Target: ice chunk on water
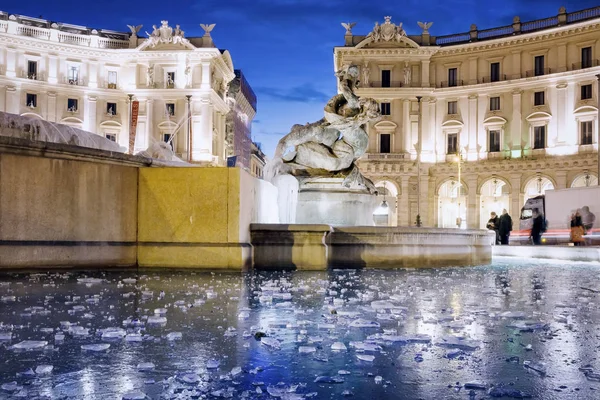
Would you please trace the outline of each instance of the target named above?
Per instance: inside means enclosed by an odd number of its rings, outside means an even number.
[[[362,354],[357,354],[356,357],[360,360],[369,362],[373,362],[375,358],[376,357],[372,355]]]
[[[104,351],[110,348],[110,344],[106,343],[98,343],[96,344],[91,344],[81,345],[81,349],[84,350],[88,351],[99,352]]]
[[[35,373],[38,375],[42,375],[51,373],[53,369],[53,366],[51,365],[40,365],[35,369]]]
[[[395,308],[395,305],[388,301],[384,300],[379,300],[371,302],[371,307],[376,310],[386,309],[390,309]]]
[[[349,343],[350,347],[351,347],[355,348],[360,351],[369,351],[373,352],[380,351],[382,347],[374,343],[362,342],[358,342],[352,341]]]
[[[316,347],[310,346],[301,346],[298,348],[298,352],[302,354],[302,353],[306,354],[307,353],[312,353],[316,352]]]
[[[481,346],[481,343],[478,341],[460,338],[452,336],[446,336],[441,339],[444,341],[436,343],[438,346],[454,348],[470,351],[475,350]]]
[[[55,343],[57,342],[61,342],[64,341],[65,337],[65,335],[64,334],[57,333],[54,337]]]
[[[277,339],[270,337],[265,337],[261,338],[261,343],[264,345],[273,349],[280,349],[281,346],[279,341]]]
[[[546,375],[546,367],[543,363],[530,360],[524,360],[523,365],[526,369],[530,369],[537,372],[542,375]]]
[[[170,341],[181,340],[182,338],[182,333],[180,332],[171,332],[165,337]]]
[[[383,380],[382,376],[376,376],[374,379],[374,380],[376,384],[380,384]]]
[[[123,281],[122,282],[126,284],[133,284],[137,283],[137,279],[133,278],[125,278],[121,280]]]
[[[77,279],[78,283],[89,284],[98,284],[103,282],[105,280],[98,278],[79,278]]]
[[[28,351],[33,350],[40,350],[44,348],[49,343],[46,341],[26,340],[11,346],[12,349]]]
[[[231,376],[234,377],[242,373],[242,368],[238,366],[235,366],[231,371]]]
[[[102,339],[119,339],[123,338],[126,334],[125,330],[121,328],[116,327],[114,328],[107,328],[103,330],[102,331]]]
[[[167,309],[165,308],[157,308],[153,310],[156,315],[163,315],[167,313]]]
[[[147,398],[146,394],[138,390],[134,390],[128,392],[123,395],[122,400],[143,400],[147,399]]]
[[[12,338],[12,333],[10,332],[0,332],[0,341],[10,341]]]
[[[143,339],[142,335],[139,333],[130,333],[125,336],[125,340],[128,342],[141,342]]]
[[[73,326],[69,327],[69,333],[74,336],[78,336],[82,337],[90,335],[89,334],[89,330],[90,329],[79,326],[75,325],[77,326]]]
[[[142,362],[137,365],[137,369],[141,371],[147,371],[152,370],[155,368],[155,364],[151,362]]]
[[[0,388],[3,390],[9,392],[15,392],[20,390],[24,387],[18,385],[16,381],[14,381],[12,382],[6,383],[1,385]]]
[[[351,373],[350,371],[344,370],[339,370],[338,373],[340,375],[350,375]]]
[[[347,350],[347,346],[342,342],[335,342],[331,345],[331,349],[334,351],[345,351]]]
[[[379,322],[374,321],[370,321],[362,319],[356,319],[349,324],[350,327],[359,328],[379,328],[380,326]]]
[[[217,360],[212,359],[208,361],[207,360],[206,367],[208,369],[215,369],[219,368],[220,364],[221,363]]]
[[[344,383],[345,381],[344,377],[338,376],[319,376],[313,381],[316,383],[322,383],[337,384]]]
[[[147,320],[147,323],[151,325],[165,325],[167,322],[167,318],[163,316],[149,316]]]
[[[177,379],[181,382],[190,384],[194,384],[200,382],[201,380],[200,376],[196,374],[190,373],[186,374],[178,375]]]

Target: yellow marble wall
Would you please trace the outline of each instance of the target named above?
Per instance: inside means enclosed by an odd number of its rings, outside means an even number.
[[[138,267],[195,267],[238,270],[247,269],[251,261],[251,248],[249,242],[248,225],[252,216],[253,200],[252,191],[254,187],[251,176],[244,171],[233,168],[139,168],[138,206]]]

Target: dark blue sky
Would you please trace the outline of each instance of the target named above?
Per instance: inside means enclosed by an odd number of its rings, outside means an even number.
[[[510,24],[516,14],[524,21],[556,15],[560,6],[565,6],[568,12],[598,6],[600,0],[502,0],[495,2],[480,0],[458,0],[430,1],[414,0],[392,1],[347,0],[151,0],[142,1],[112,0],[82,2],[78,0],[28,0],[9,4],[5,2],[0,7],[4,11],[91,27],[127,31],[127,25],[143,24],[142,32],[150,30],[152,25],[168,19],[170,25],[180,24],[187,36],[200,36],[204,33],[199,24],[217,24],[212,33],[216,46],[230,50],[235,68],[242,69],[258,97],[258,112],[253,129],[253,140],[262,143],[266,155],[271,156],[280,137],[287,133],[293,124],[311,122],[321,118],[324,104],[336,89],[333,73],[333,46],[343,45],[345,31],[340,22],[358,22],[353,30],[355,34],[366,34],[371,31],[375,21],[382,22],[385,15],[390,15],[395,23],[403,22],[403,27],[409,34],[421,34],[416,21],[434,21],[430,33],[434,36],[468,31],[473,22],[481,29]]]

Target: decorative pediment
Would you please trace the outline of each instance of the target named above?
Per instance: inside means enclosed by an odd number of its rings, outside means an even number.
[[[442,123],[442,127],[445,129],[457,128],[461,128],[465,125],[464,124],[459,114],[448,114],[445,118],[444,122]]]
[[[373,47],[394,47],[419,48],[418,44],[406,36],[406,33],[402,27],[402,22],[397,25],[391,22],[391,16],[386,16],[384,23],[380,25],[376,22],[372,32],[369,33],[355,48],[361,48],[366,46]]]
[[[525,118],[529,122],[547,121],[551,119],[552,115],[548,112],[544,111],[533,111],[530,115]]]
[[[83,120],[80,119],[76,117],[69,116],[62,119],[61,119],[60,123],[65,125],[74,126],[80,126],[83,124]]]
[[[165,120],[165,121],[158,123],[158,127],[161,131],[173,133],[172,132],[176,131],[178,124],[173,121],[169,120]]]
[[[376,123],[374,126],[375,129],[380,132],[389,132],[391,133],[395,131],[397,127],[397,124],[391,121],[384,120]]]
[[[484,127],[495,126],[502,126],[506,124],[507,120],[504,118],[498,115],[489,115],[483,122]]]
[[[152,33],[145,32],[149,36],[138,48],[138,50],[194,50],[196,47],[191,44],[184,36],[184,32],[178,24],[174,29],[168,25],[168,21],[163,20],[159,29],[154,24]]]
[[[106,121],[102,121],[104,122],[100,123],[100,127],[105,128],[119,128],[123,125],[120,122],[112,120],[108,120]]]
[[[591,105],[587,105],[587,104],[576,108],[573,113],[579,116],[586,115],[593,115],[597,114],[598,109]]]

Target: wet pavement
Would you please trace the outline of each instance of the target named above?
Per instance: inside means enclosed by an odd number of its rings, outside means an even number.
[[[600,398],[600,364],[597,353],[600,343],[600,264],[524,260],[499,258],[490,266],[469,268],[377,270],[337,270],[326,272],[265,272],[248,274],[177,271],[108,272],[58,272],[0,275],[0,399],[195,399],[199,398],[268,399],[489,399],[493,398],[588,399]]]

